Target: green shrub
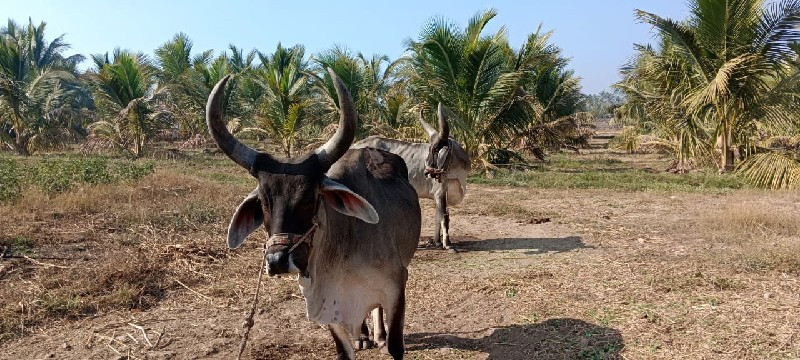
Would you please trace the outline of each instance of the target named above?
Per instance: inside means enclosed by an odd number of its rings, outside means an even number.
[[[30,162],[24,166],[9,159],[0,159],[0,202],[14,200],[19,197],[24,186],[28,185],[36,187],[49,195],[53,195],[69,191],[79,186],[90,186],[121,181],[137,180],[154,172],[155,166],[153,162],[132,162],[127,160],[113,161],[103,157],[91,157],[58,156],[54,157],[46,157],[37,162]]]
[[[18,164],[12,159],[0,157],[0,203],[14,201],[20,197],[22,188],[21,183],[21,176]]]
[[[52,195],[70,190],[74,185],[75,181],[74,177],[78,174],[74,174],[76,168],[72,162],[61,159],[44,158],[40,163],[36,164],[32,173],[34,175],[30,180],[32,184],[41,189],[46,193]]]
[[[95,157],[97,158],[88,158],[74,165],[79,169],[80,177],[80,182],[85,184],[92,185],[103,184],[112,182],[115,179],[109,171],[108,162],[105,158]]]
[[[118,163],[115,173],[116,178],[122,180],[137,180],[143,177],[153,173],[155,170],[155,164],[152,162],[145,162],[141,164],[131,162],[129,163]]]
[[[730,174],[718,174],[714,172],[701,172],[685,174],[655,173],[632,169],[623,171],[611,172],[591,169],[577,172],[539,171],[497,171],[491,179],[478,175],[473,175],[468,178],[468,182],[497,186],[506,186],[544,188],[612,189],[634,191],[723,191],[742,188],[747,186],[742,179]]]

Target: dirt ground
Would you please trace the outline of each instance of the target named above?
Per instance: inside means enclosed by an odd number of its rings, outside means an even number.
[[[627,192],[603,190],[544,190],[470,185],[464,204],[452,210],[452,231],[459,253],[419,249],[410,268],[405,335],[408,359],[799,359],[800,349],[800,193],[742,190],[720,193]],[[20,205],[0,207],[4,241],[21,236],[32,239],[31,256],[5,259],[0,264],[0,304],[12,335],[0,339],[0,359],[228,359],[235,357],[242,323],[254,292],[262,235],[253,236],[235,253],[225,249],[223,236],[231,211],[252,184],[245,181],[209,181],[199,171],[190,176],[160,171],[130,188],[109,187],[51,200],[34,197]],[[267,278],[246,355],[252,359],[334,359],[334,346],[326,329],[305,319],[304,303],[295,279]],[[433,203],[423,199],[423,237],[433,234]],[[358,359],[389,359],[374,348],[356,353]],[[218,200],[219,204],[206,211],[196,205]],[[87,200],[99,195],[107,202]]]

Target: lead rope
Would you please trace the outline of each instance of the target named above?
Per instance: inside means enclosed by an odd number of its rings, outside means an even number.
[[[244,330],[240,344],[239,350],[237,356],[237,360],[240,360],[246,346],[249,336],[250,331],[254,324],[254,316],[257,305],[258,304],[259,294],[262,282],[262,278],[266,264],[268,245],[268,241],[264,246],[262,259],[260,267],[258,268],[259,272],[256,290],[251,308],[249,314],[245,319],[242,325]],[[290,253],[301,243],[308,242],[308,238],[312,236],[319,224],[316,218],[311,228],[301,237],[299,241],[287,251]]]
[[[254,320],[253,320],[259,297],[259,292],[261,287],[262,279],[267,257],[267,246],[265,242],[261,264],[257,271],[259,271],[256,290],[251,308],[249,314],[241,326],[244,330],[236,359],[240,360],[246,346],[249,336],[250,331],[254,324]]]

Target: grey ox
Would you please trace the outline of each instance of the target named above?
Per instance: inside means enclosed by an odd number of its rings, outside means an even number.
[[[449,229],[449,218],[448,205],[457,205],[463,200],[466,190],[466,179],[471,169],[470,160],[466,152],[458,142],[449,136],[449,128],[444,111],[444,106],[440,103],[437,110],[439,126],[438,131],[425,121],[420,111],[419,119],[429,138],[429,143],[414,143],[375,136],[369,137],[355,144],[352,148],[363,148],[368,147],[384,150],[398,155],[404,159],[408,169],[408,178],[420,198],[434,199],[436,206],[435,227],[433,239],[434,246],[454,251],[450,242]]]
[[[267,243],[267,271],[269,275],[299,273],[298,281],[306,302],[308,319],[326,324],[333,337],[339,359],[354,359],[354,348],[349,335],[360,336],[355,343],[359,348],[371,345],[365,319],[373,309],[374,341],[385,342],[384,352],[388,352],[394,359],[402,359],[404,355],[403,329],[406,303],[405,292],[408,273],[407,268],[417,247],[421,223],[420,207],[415,192],[407,180],[407,170],[402,158],[384,151],[373,149],[348,150],[353,140],[356,127],[357,115],[352,99],[340,79],[329,69],[335,87],[340,109],[339,127],[331,139],[311,153],[285,160],[279,160],[268,154],[251,149],[233,137],[222,121],[222,99],[229,76],[221,80],[211,92],[207,106],[207,122],[209,130],[221,150],[258,180],[258,185],[236,209],[228,229],[227,245],[232,249],[239,247],[250,233],[263,225],[269,236]],[[386,312],[385,327],[382,311]]]

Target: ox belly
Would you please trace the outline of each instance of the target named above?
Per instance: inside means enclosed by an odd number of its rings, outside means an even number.
[[[456,178],[447,178],[447,202],[450,207],[450,205],[454,206],[461,203],[464,197],[466,189],[462,184],[460,179]]]
[[[382,276],[366,276],[350,272],[337,276],[333,274],[328,274],[317,279],[313,277],[299,277],[298,281],[306,302],[308,319],[314,321],[325,324],[334,323],[342,324],[353,334],[357,334],[364,320],[371,310],[384,303],[388,295],[395,292],[393,282]],[[378,271],[372,271],[373,275]]]

